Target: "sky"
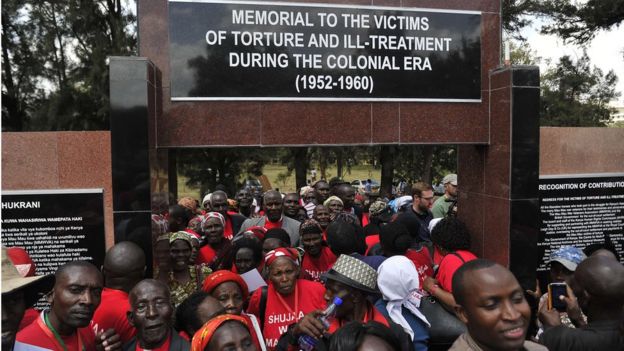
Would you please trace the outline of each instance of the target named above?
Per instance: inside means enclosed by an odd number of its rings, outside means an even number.
[[[624,106],[624,72],[624,25],[620,25],[619,28],[613,27],[608,31],[600,31],[593,40],[586,45],[582,46],[570,44],[565,44],[557,36],[540,34],[539,31],[540,22],[536,22],[531,26],[522,31],[523,36],[527,38],[527,41],[534,52],[543,59],[540,63],[540,71],[543,72],[549,67],[546,59],[550,59],[552,66],[556,63],[561,56],[568,55],[574,60],[583,55],[583,49],[586,48],[592,64],[598,67],[606,74],[609,70],[613,70],[618,77],[617,87],[616,89],[621,95],[617,100],[610,103],[615,106]]]

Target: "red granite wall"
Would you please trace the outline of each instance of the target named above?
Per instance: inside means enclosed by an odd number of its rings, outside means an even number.
[[[500,40],[500,0],[455,0],[442,2],[430,0],[351,0],[295,1],[313,3],[318,2],[370,6],[441,8],[461,10],[476,10],[482,12],[481,59],[482,103],[393,103],[341,102],[265,102],[249,101],[227,102],[171,102],[170,97],[170,82],[168,34],[168,0],[139,0],[138,5],[140,49],[140,55],[150,60],[162,73],[162,112],[157,116],[156,147],[280,145],[297,145],[407,143],[473,143],[483,144],[489,142],[489,71],[499,66]]]
[[[574,174],[593,173],[619,173],[624,172],[624,128],[565,128],[544,127],[540,129],[540,175]]]
[[[22,132],[16,133],[2,132],[2,190],[59,189],[94,188],[104,188],[104,208],[106,239],[106,248],[114,244],[112,208],[111,146],[110,141],[110,131],[95,131],[93,132]]]

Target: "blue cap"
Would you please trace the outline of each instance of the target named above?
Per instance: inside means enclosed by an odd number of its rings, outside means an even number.
[[[552,252],[550,258],[550,263],[555,261],[560,263],[566,268],[571,271],[575,271],[578,265],[582,261],[586,258],[586,256],[581,249],[577,248],[573,246],[563,246],[556,250]]]

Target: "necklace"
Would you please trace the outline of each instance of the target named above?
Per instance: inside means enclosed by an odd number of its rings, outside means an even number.
[[[49,338],[53,340],[56,345],[57,349],[61,349],[64,351],[68,351],[67,347],[60,335],[52,325],[49,320],[47,312],[43,312],[43,323],[41,319],[37,319],[38,324]],[[78,340],[78,349],[84,351],[86,350],[82,342],[80,334],[77,329],[76,332]]]

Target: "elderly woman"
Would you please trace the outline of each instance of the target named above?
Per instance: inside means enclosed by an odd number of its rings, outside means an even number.
[[[298,251],[292,248],[278,248],[265,255],[265,262],[269,272],[269,281],[268,288],[256,290],[250,300],[248,311],[261,320],[262,330],[268,350],[274,349],[280,336],[285,333],[288,325],[298,322],[306,314],[318,309],[322,309],[326,303],[324,299],[325,288],[319,283],[301,279],[297,279],[299,272]]]
[[[199,330],[194,335],[192,339],[191,351],[223,351],[233,349],[247,351],[259,351],[258,347],[253,341],[251,333],[251,328],[248,322],[242,317],[235,315],[226,314],[215,317],[209,321]]]
[[[211,273],[211,269],[204,265],[188,265],[192,251],[192,240],[189,233],[181,231],[170,234],[169,239],[170,265],[170,269],[168,273],[157,271],[155,275],[160,280],[167,284],[171,292],[171,301],[176,307],[191,294],[200,289],[201,283],[207,275]]]
[[[413,262],[405,256],[397,255],[389,258],[382,263],[378,269],[378,286],[383,297],[376,302],[375,307],[385,316],[401,326],[405,332],[409,334],[412,341],[415,351],[427,351],[428,329],[430,325],[426,318],[419,310],[420,304],[420,297],[422,293],[420,283],[419,274]]]
[[[251,330],[252,336],[259,346],[262,351],[266,350],[259,323],[254,315],[245,313],[243,310],[244,305],[247,301],[249,296],[248,288],[245,282],[238,274],[225,270],[221,270],[215,272],[206,278],[203,283],[202,290],[210,294],[220,302],[225,309],[226,313],[241,316],[248,320],[253,329]]]
[[[331,196],[322,204],[330,210],[330,212],[332,219],[339,213],[343,211],[344,206],[343,202],[339,197],[335,196]]]
[[[204,219],[201,224],[201,227],[204,235],[202,245],[198,252],[197,262],[207,264],[214,270],[224,268],[230,268],[223,266],[228,265],[227,260],[231,250],[231,241],[224,237],[225,219],[219,212],[209,212],[204,215]]]

